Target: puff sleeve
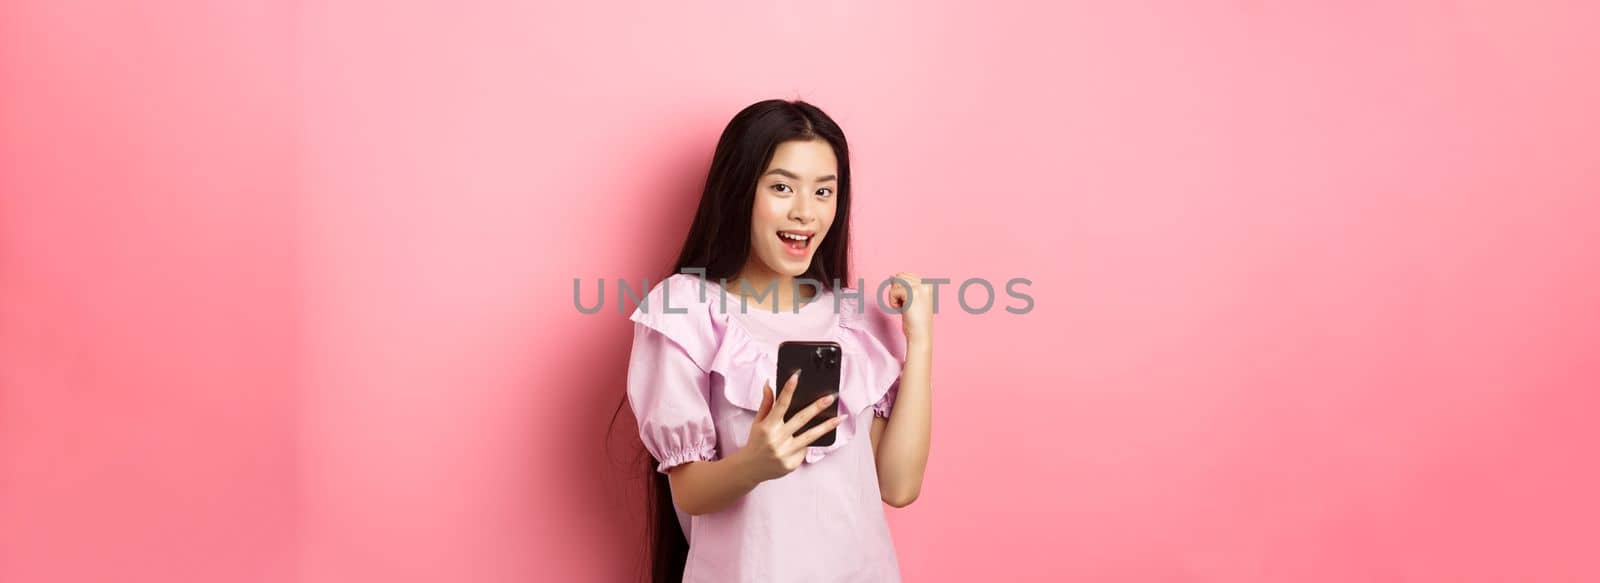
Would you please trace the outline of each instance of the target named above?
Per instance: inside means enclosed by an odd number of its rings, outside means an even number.
[[[873,416],[887,418],[891,415],[898,393],[900,374],[906,355],[906,347],[904,337],[896,320],[873,304],[861,307],[853,303],[842,309],[841,325],[851,333],[861,347],[865,368],[871,372],[868,376],[867,399],[877,396],[876,400],[871,402],[870,408]]]
[[[669,279],[650,292],[650,301],[633,313],[634,332],[627,377],[627,396],[636,418],[642,443],[657,462],[657,470],[664,473],[672,467],[694,461],[717,459],[717,440],[710,404],[709,352],[715,349],[716,340],[702,309],[695,309],[692,290],[681,280]],[[667,311],[666,289],[671,288],[671,306],[691,305],[686,311]]]
[[[891,414],[896,396],[898,391],[899,379],[897,378],[882,398],[872,406],[872,412],[875,417],[889,418]]]

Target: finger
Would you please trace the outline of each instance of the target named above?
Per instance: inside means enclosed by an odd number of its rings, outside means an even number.
[[[800,411],[787,421],[783,426],[783,434],[793,435],[814,417],[836,403],[836,395],[829,394],[819,398],[811,404]]]
[[[778,395],[774,408],[776,415],[771,418],[781,424],[789,409],[796,387],[800,371],[796,370],[785,383],[781,391]]]
[[[775,398],[769,383],[764,383],[761,403],[756,414],[756,420],[759,421],[765,420],[772,410]]]
[[[892,286],[889,295],[890,303],[890,308],[899,309],[905,305],[907,296],[905,288],[897,283]]]
[[[838,426],[842,421],[844,417],[833,417],[819,424],[796,437],[793,441],[797,446],[802,448],[807,447],[821,437]]]
[[[920,280],[910,273],[901,273],[896,275],[897,281],[895,289],[898,293],[899,303],[900,306],[906,306],[915,301],[920,293]]]

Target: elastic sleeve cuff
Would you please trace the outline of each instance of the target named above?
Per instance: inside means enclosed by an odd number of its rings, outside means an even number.
[[[872,409],[874,417],[889,418],[894,405],[895,398],[897,397],[897,390],[898,380],[896,386],[886,393],[883,398],[873,405]]]
[[[658,464],[657,471],[665,474],[670,468],[687,463],[697,461],[711,461],[716,459],[716,446],[709,444],[701,444],[673,452],[667,454]]]

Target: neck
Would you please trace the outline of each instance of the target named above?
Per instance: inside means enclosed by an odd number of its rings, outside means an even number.
[[[814,297],[819,292],[810,283],[797,290],[795,277],[773,271],[757,259],[753,258],[730,283],[730,288],[737,293],[750,299],[750,305],[770,310],[774,305],[780,310],[792,310],[803,300]]]

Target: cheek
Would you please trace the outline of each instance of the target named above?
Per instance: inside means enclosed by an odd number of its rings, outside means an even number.
[[[780,225],[787,215],[786,211],[775,197],[758,197],[753,209],[752,226],[754,231],[765,232],[774,230]]]
[[[836,215],[836,206],[832,205],[828,205],[823,211],[819,213],[818,220],[825,232],[831,232],[831,228]]]
[[[761,235],[774,230],[777,223],[774,217],[774,205],[765,197],[758,197],[753,209],[751,225],[751,234],[753,238],[761,239]]]

